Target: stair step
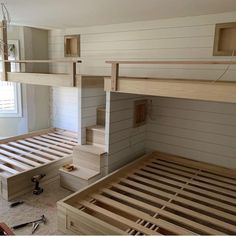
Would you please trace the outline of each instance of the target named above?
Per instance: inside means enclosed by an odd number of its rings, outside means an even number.
[[[60,171],[78,178],[85,180],[89,180],[94,177],[100,174],[100,172],[96,171],[83,167],[76,165],[75,164],[76,170],[69,172],[65,170],[62,168],[60,168]]]
[[[78,150],[91,153],[97,155],[103,155],[105,153],[104,148],[97,146],[91,145],[87,145],[87,144],[85,145],[78,145],[74,147],[74,150]]]
[[[104,146],[105,144],[105,127],[100,125],[95,125],[86,128],[86,143],[89,144],[100,145]]]
[[[76,165],[86,168],[91,169],[95,171],[100,171],[102,167],[106,166],[105,165],[105,158],[103,158],[105,155],[104,148],[102,148],[92,145],[79,145],[74,148],[73,159],[73,163]]]
[[[105,122],[106,112],[105,107],[100,107],[98,108],[97,109],[97,125],[105,126]]]

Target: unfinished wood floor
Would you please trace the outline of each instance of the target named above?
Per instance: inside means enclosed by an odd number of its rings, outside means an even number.
[[[0,145],[0,176],[9,177],[45,164],[49,163],[53,161],[59,160],[71,154],[73,147],[77,145],[77,140],[75,136],[74,137],[65,132],[55,130],[51,132],[27,138],[11,141]]]
[[[73,200],[72,206],[89,215],[94,217],[89,220],[96,219],[96,222],[104,222],[106,229],[108,224],[117,229],[119,233],[134,235],[173,234],[205,234],[209,235],[228,234],[236,234],[236,172],[229,170],[173,156],[157,153],[153,153],[146,161],[141,163],[138,167],[130,170],[114,181],[114,179],[103,188],[99,184],[99,188],[88,195],[78,194],[77,201]],[[88,228],[85,227],[81,232],[88,232]]]

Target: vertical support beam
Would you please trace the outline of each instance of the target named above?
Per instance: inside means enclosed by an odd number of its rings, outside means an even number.
[[[111,91],[117,91],[118,82],[119,72],[119,63],[112,63],[111,79]]]
[[[75,87],[76,87],[76,62],[72,62],[72,73],[71,71],[72,77],[72,86]]]
[[[3,80],[7,81],[7,72],[11,71],[10,70],[10,63],[4,61],[4,60],[8,60],[8,49],[7,32],[7,21],[5,20],[4,19],[1,23],[1,31],[0,38],[2,41],[1,53],[3,62],[2,63],[3,72],[2,73]]]

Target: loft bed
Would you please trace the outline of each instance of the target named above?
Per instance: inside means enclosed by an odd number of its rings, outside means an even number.
[[[0,61],[0,62],[8,64],[12,63],[27,64],[56,63],[66,63],[71,70],[71,73],[66,74],[52,73],[38,73],[16,72],[5,72],[0,73],[0,80],[5,81],[12,82],[16,82],[25,84],[40,85],[50,86],[63,87],[94,87],[99,86],[97,87],[103,86],[104,82],[103,76],[86,75],[78,74],[76,72],[76,64],[83,62],[80,60],[19,60],[15,61],[5,60]]]
[[[59,168],[63,165],[72,162],[72,154],[74,146],[78,145],[76,134],[74,133],[62,130],[52,128],[48,129],[0,140],[0,196],[7,200],[10,200],[33,189],[33,184],[31,180],[32,176],[39,174],[47,174],[42,180],[42,182],[47,182],[55,180],[59,175]]]
[[[126,93],[146,95],[179,98],[202,100],[214,101],[219,102],[223,102],[236,103],[236,82],[216,81],[174,79],[145,78],[141,77],[125,77],[119,76],[119,71],[120,65],[127,64],[153,64],[176,65],[236,65],[236,61],[107,61],[107,63],[110,63],[112,67],[111,77],[106,77],[104,82],[105,84],[105,91]]]
[[[181,235],[191,235],[195,234],[206,235],[236,234],[236,203],[235,199],[236,195],[236,171],[180,157],[158,152],[146,155],[126,166],[91,185],[73,194],[58,202],[58,226],[61,231],[66,234],[109,235],[157,235],[159,234],[170,235],[176,234]]]

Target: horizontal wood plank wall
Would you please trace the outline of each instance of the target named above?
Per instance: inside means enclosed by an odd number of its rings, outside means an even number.
[[[100,107],[105,107],[106,98],[106,94],[105,93],[104,88],[100,87],[101,88],[83,88],[81,92],[81,139],[81,143],[84,144],[86,143],[86,127],[94,125],[96,125],[97,112],[97,108]]]
[[[151,97],[153,104],[147,127],[147,133],[146,144],[147,150],[157,150],[178,155],[200,161],[207,162],[231,168],[236,168],[236,104],[219,103],[199,101],[180,99],[175,99],[155,97]]]
[[[78,124],[79,116],[78,118],[79,100],[79,96],[80,88],[76,88],[56,87],[52,87],[51,90],[51,117],[52,127],[69,130],[69,131],[78,132]]]
[[[212,56],[213,48],[215,24],[225,22],[232,22],[236,21],[236,13],[219,14],[193,17],[187,17],[171,19],[141,22],[102,26],[78,28],[72,28],[61,30],[52,30],[49,34],[49,55],[50,59],[54,59],[63,57],[64,49],[64,35],[73,34],[81,34],[81,56],[84,62],[78,66],[78,71],[84,74],[97,75],[110,75],[111,70],[110,65],[105,63],[105,60],[174,60],[182,59],[185,60],[206,60],[216,58]],[[210,80],[214,80],[219,77],[228,65],[122,65],[120,71],[120,76],[142,76],[166,78],[205,79]],[[224,80],[236,81],[236,66],[231,66],[231,68],[224,77]],[[66,72],[66,66],[54,64],[51,68],[52,72]],[[230,58],[228,57],[222,57],[220,59]]]
[[[143,154],[144,154],[145,150],[145,145],[146,125],[137,128],[133,128],[134,108],[133,110],[134,101],[145,98],[142,96],[125,94],[117,93],[107,93],[106,122],[106,144],[108,147],[109,156],[108,163],[110,172],[124,165]]]

